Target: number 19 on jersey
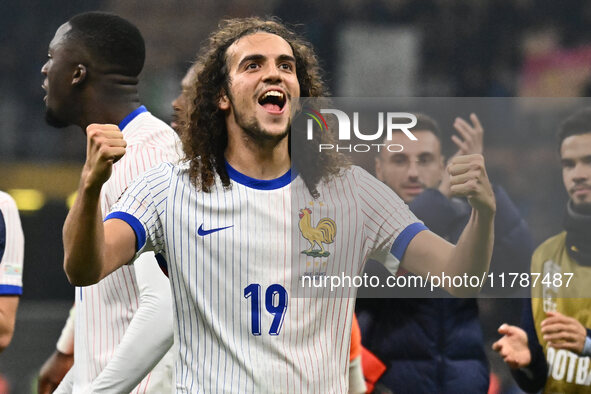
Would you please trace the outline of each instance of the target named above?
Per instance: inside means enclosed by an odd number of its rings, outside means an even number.
[[[288,303],[288,294],[285,288],[278,284],[273,284],[268,286],[265,292],[265,308],[267,312],[274,316],[272,323],[269,329],[269,335],[279,335],[283,322]],[[254,283],[247,286],[244,290],[244,297],[251,300],[251,330],[253,335],[257,336],[261,335],[261,284]]]

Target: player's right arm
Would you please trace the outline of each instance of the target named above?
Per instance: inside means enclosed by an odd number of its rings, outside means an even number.
[[[118,219],[109,220],[103,224],[100,203],[101,188],[111,175],[113,164],[125,154],[126,143],[118,127],[114,125],[91,124],[87,129],[87,157],[81,176],[77,198],[65,221],[63,230],[64,252],[64,269],[69,280],[75,286],[86,286],[96,283],[118,268],[131,261],[135,255],[135,234],[131,227],[123,221]]]

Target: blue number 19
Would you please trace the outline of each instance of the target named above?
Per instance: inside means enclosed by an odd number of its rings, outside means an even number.
[[[288,294],[284,287],[278,284],[272,284],[267,289],[265,293],[265,307],[268,312],[275,316],[269,330],[269,335],[279,335],[281,330],[288,301]],[[254,283],[247,286],[244,290],[244,298],[251,298],[251,314],[252,320],[251,322],[252,334],[257,336],[261,334],[261,304],[260,300],[261,296],[261,285]]]

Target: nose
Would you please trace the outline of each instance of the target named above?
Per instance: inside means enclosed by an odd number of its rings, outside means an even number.
[[[48,62],[47,62],[42,66],[41,71],[41,72],[44,76],[48,76],[47,75]]]
[[[265,68],[265,72],[264,76],[263,81],[269,83],[276,83],[281,81],[282,79],[281,74],[278,69],[276,65],[274,64],[269,63]]]
[[[411,160],[409,164],[408,175],[409,178],[416,180],[418,177],[418,165],[416,161],[415,160]]]
[[[585,163],[580,161],[578,162],[577,162],[573,170],[573,181],[576,183],[584,182],[588,180],[590,178],[591,174],[591,164]]]

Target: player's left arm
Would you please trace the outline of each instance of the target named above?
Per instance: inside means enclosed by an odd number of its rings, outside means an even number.
[[[173,343],[172,299],[169,281],[159,267],[153,253],[144,253],[134,261],[134,265],[140,293],[140,303],[122,339],[109,362],[92,384],[92,393],[130,392],[147,375],[166,353]]]
[[[421,231],[411,240],[401,262],[403,267],[409,271],[426,276],[431,276],[444,274],[451,276],[475,275],[479,277],[488,271],[492,252],[494,235],[494,219],[496,208],[494,194],[485,169],[483,156],[477,154],[472,155],[457,156],[452,159],[447,169],[450,175],[451,191],[453,195],[466,197],[472,207],[471,216],[456,245],[456,247],[430,231]],[[455,296],[470,296],[480,290],[468,287],[453,288],[442,286],[446,290]]]
[[[541,331],[543,339],[547,341],[549,346],[558,349],[565,349],[581,355],[589,355],[591,344],[591,340],[588,336],[588,331],[577,319],[566,316],[558,312],[547,312],[546,317],[541,324]]]

